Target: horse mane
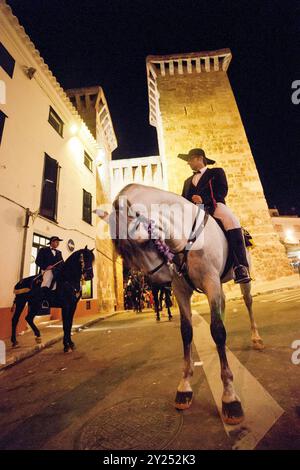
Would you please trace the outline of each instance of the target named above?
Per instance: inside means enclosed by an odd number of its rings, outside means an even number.
[[[63,278],[66,273],[70,273],[72,276],[74,273],[76,268],[78,269],[80,268],[79,263],[79,257],[81,253],[88,252],[91,257],[91,261],[92,263],[95,259],[94,253],[90,250],[86,248],[84,248],[76,251],[71,254],[64,262],[60,273],[58,276],[60,279],[61,275]]]

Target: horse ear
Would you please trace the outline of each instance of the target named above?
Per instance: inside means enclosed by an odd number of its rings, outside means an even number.
[[[87,250],[87,244],[84,249]]]
[[[92,252],[96,249],[94,248],[90,250]]]

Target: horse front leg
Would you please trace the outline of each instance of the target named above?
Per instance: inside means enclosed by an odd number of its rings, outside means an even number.
[[[257,325],[255,321],[252,307],[253,303],[253,299],[251,293],[251,282],[244,284],[240,284],[241,291],[243,296],[244,302],[247,308],[249,316],[251,328],[251,337],[253,348],[257,350],[261,350],[265,349],[265,346],[261,337],[259,334]]]
[[[70,309],[70,320],[69,337],[69,345],[71,349],[72,350],[76,349],[75,343],[72,341],[71,336],[73,323],[74,315],[76,311],[76,306],[77,308],[78,301],[76,301],[72,307]]]
[[[66,302],[62,307],[62,315],[63,331],[64,335],[63,336],[63,340],[64,352],[66,353],[70,352],[71,346],[70,348],[71,334],[71,327],[70,314],[70,310],[69,306]]]
[[[221,379],[223,383],[222,408],[222,416],[225,423],[234,425],[242,422],[244,418],[244,415],[240,399],[239,398],[235,391],[233,381],[233,375],[228,363],[226,352],[226,330],[222,319],[223,313],[222,309],[223,305],[222,292],[220,281],[216,279],[215,283],[211,283],[205,289],[209,302],[211,314],[211,323],[210,327],[212,337],[216,345],[220,361],[221,371]]]
[[[175,408],[180,409],[188,409],[192,403],[193,393],[190,382],[193,372],[193,363],[191,351],[193,335],[192,322],[192,318],[190,302],[192,291],[189,287],[184,287],[181,280],[181,286],[177,280],[173,282],[174,293],[177,300],[180,312],[181,330],[181,334],[183,343],[184,361],[183,374],[178,386],[175,401]]]
[[[28,313],[25,319],[33,331],[35,336],[35,339],[38,344],[42,342],[42,340],[40,332],[34,322],[34,317],[36,316],[38,308],[36,304],[37,303],[34,303],[28,302]]]

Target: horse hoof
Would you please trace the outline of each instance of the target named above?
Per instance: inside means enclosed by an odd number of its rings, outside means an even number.
[[[156,321],[160,321],[160,318],[158,317],[157,316]]]
[[[265,349],[265,346],[262,339],[258,339],[260,340],[252,340],[252,343],[253,349],[262,351],[263,350]]]
[[[12,348],[14,348],[19,347],[19,343],[16,341],[12,341]]]
[[[236,400],[236,401],[228,403],[222,402],[222,413],[223,421],[227,424],[232,425],[236,425],[241,423],[244,419],[244,414],[241,403],[240,402]]]
[[[37,344],[41,344],[42,342],[42,338],[40,337],[35,337],[35,340]]]
[[[175,407],[176,409],[181,410],[188,409],[191,405],[193,397],[193,393],[192,391],[180,392],[182,391],[177,391],[175,401]]]
[[[65,345],[64,348],[64,353],[71,353],[72,351],[71,347],[69,345]]]
[[[171,316],[167,319],[170,321],[171,321],[173,317]]]
[[[69,346],[72,351],[76,349],[75,343],[74,342],[70,342],[69,345]]]

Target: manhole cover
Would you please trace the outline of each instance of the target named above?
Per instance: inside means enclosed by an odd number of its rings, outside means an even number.
[[[105,450],[132,449],[157,450],[165,448],[176,436],[181,427],[182,421],[182,414],[178,412],[168,403],[161,399],[154,400],[141,398],[137,398],[119,403],[98,415],[83,427],[77,440],[76,447],[81,450]]]

